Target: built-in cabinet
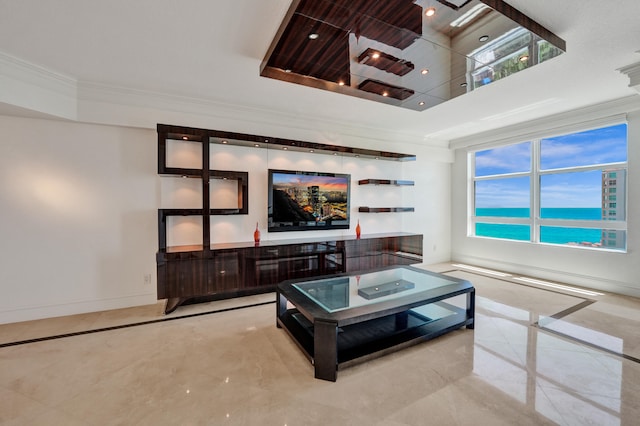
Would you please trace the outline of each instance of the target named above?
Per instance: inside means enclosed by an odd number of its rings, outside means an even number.
[[[369,235],[359,238],[352,236],[318,239],[266,241],[257,245],[252,242],[221,244],[214,244],[206,251],[187,247],[167,248],[157,253],[158,279],[158,299],[167,299],[166,312],[170,312],[183,303],[204,298],[229,297],[275,291],[276,284],[287,279],[310,277],[346,272],[361,271],[385,266],[414,264],[422,262],[422,235],[406,233]]]
[[[274,291],[277,283],[287,279],[308,277],[363,270],[391,265],[420,263],[422,258],[422,235],[401,233],[327,238],[249,242],[211,243],[211,221],[220,215],[241,215],[249,213],[249,172],[238,170],[210,170],[210,153],[217,145],[236,145],[257,148],[276,148],[320,154],[327,154],[397,161],[414,160],[413,155],[313,143],[302,141],[203,129],[158,124],[158,174],[169,179],[197,179],[201,188],[201,205],[187,208],[162,208],[158,210],[157,297],[168,301],[164,312],[171,312],[181,304]],[[170,217],[190,216],[200,219],[202,233],[201,244],[189,245],[168,245],[167,231]],[[199,167],[172,166],[169,158],[171,145],[184,143],[196,146]],[[236,183],[237,205],[220,207],[216,205],[216,197],[211,195],[210,186],[215,179]],[[383,181],[370,179],[368,184],[411,185],[410,181]]]

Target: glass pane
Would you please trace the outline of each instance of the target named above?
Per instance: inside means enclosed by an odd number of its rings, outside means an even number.
[[[587,172],[563,173],[540,176],[540,188],[541,218],[584,220],[601,220],[602,194],[602,171],[591,171]]]
[[[531,142],[525,142],[518,144],[510,145],[498,148],[476,152],[475,155],[475,177],[522,172],[529,172],[531,169]]]
[[[483,216],[512,217],[529,217],[530,199],[530,177],[524,177],[484,180],[475,183],[475,199],[476,215]]]
[[[613,126],[597,129],[550,138],[541,140],[541,170],[558,168],[593,165],[627,161],[627,124],[621,124]]]
[[[561,244],[589,247],[616,249],[624,250],[626,247],[626,231],[620,230],[609,230],[586,228],[576,228],[562,227],[540,226],[540,241],[544,243]]]
[[[587,172],[561,173],[541,176],[540,182],[541,218],[554,219],[587,220],[625,220],[626,216],[625,196],[618,198],[618,194],[625,194],[626,170],[596,170]]]
[[[505,239],[525,241],[530,241],[530,227],[526,225],[502,224],[486,223],[476,223],[475,234],[476,236],[480,236]]]

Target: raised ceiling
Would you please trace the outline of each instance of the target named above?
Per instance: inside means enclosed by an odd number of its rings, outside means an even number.
[[[293,0],[115,0],[96,2],[77,0],[0,0],[0,115],[59,117],[85,122],[152,128],[160,121],[181,125],[270,135],[346,145],[352,140],[394,151],[393,143],[404,142],[447,148],[450,141],[509,126],[630,97],[640,96],[629,84],[629,78],[617,70],[640,60],[639,0],[616,0],[614,8],[596,0],[504,0],[568,42],[565,54],[421,112],[260,76],[260,66]],[[63,101],[50,102],[50,96],[63,91]]]
[[[558,56],[566,50],[565,41],[533,20],[501,0],[296,0],[292,4],[262,64],[260,75],[368,99],[420,111],[435,106],[480,87]]]

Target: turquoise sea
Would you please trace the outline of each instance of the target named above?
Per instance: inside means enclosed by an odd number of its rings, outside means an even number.
[[[602,230],[597,229],[541,226],[540,231],[540,241],[545,243],[564,244],[575,243],[579,244],[586,243],[597,244],[601,242]],[[526,225],[483,223],[476,223],[476,235],[481,236],[528,241],[530,240],[530,227]],[[602,220],[601,208],[541,208],[541,218],[551,219]],[[527,218],[530,214],[530,208],[476,208],[476,217],[522,217]]]

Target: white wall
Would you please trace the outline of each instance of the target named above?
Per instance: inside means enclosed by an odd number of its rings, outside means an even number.
[[[155,299],[156,202],[157,198],[155,132],[151,131],[22,118],[0,117],[3,141],[0,145],[0,303],[0,323],[127,306],[153,303]],[[145,284],[145,274],[152,275],[152,282]]]
[[[157,209],[163,207],[190,207],[189,191],[196,192],[195,198],[199,198],[197,185],[180,194],[181,181],[198,181],[157,176],[156,130],[72,122],[0,116],[3,139],[0,146],[0,323],[5,323],[156,303]],[[410,144],[387,145],[350,136],[334,135],[342,145],[417,154],[417,161],[408,162],[344,159],[323,155],[292,153],[285,154],[232,146],[213,154],[213,168],[249,171],[249,215],[213,217],[213,241],[251,241],[255,222],[266,223],[266,170],[272,168],[346,172],[352,175],[352,214],[360,218],[363,234],[401,231],[425,234],[425,263],[449,260],[450,210],[450,164],[448,155]],[[253,133],[315,141],[313,131],[280,129],[272,122],[262,126],[252,122]],[[414,188],[357,186],[357,180],[365,178],[391,178],[416,180]],[[357,214],[358,205],[415,207],[415,213]],[[328,231],[268,234],[262,227],[263,239],[274,239],[343,234],[339,231]],[[229,128],[214,125],[207,128],[225,130]],[[183,125],[168,118],[168,124]],[[355,223],[345,233],[354,233]],[[145,283],[145,275],[151,275],[151,282]]]
[[[529,275],[607,291],[636,296],[640,296],[640,282],[638,278],[638,264],[640,264],[640,228],[638,218],[640,214],[640,187],[636,185],[640,171],[640,112],[636,111],[628,114],[628,244],[628,253],[611,252],[563,246],[537,245],[524,242],[504,241],[471,237],[467,236],[467,149],[457,149],[452,174],[452,260],[514,273]],[[535,123],[535,127],[541,127],[542,123]],[[602,111],[602,116],[606,117],[606,111]]]

